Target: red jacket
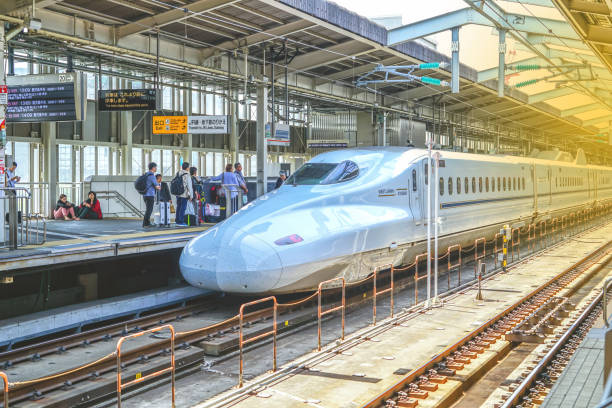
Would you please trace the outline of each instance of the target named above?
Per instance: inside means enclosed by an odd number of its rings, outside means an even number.
[[[95,203],[91,206],[91,210],[97,214],[97,218],[100,219],[102,219],[103,218],[100,205],[99,200],[96,199]],[[85,202],[86,203],[90,203],[90,200],[88,199],[86,200],[85,200],[81,207],[84,207]]]
[[[103,218],[102,214],[99,200],[96,199],[95,203],[92,205],[91,209],[98,215],[98,219],[102,219]]]

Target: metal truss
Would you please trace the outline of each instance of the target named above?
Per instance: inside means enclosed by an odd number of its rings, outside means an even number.
[[[408,65],[403,65],[387,66],[379,65],[371,71],[361,76],[355,81],[355,85],[359,87],[367,87],[372,84],[393,83],[399,83],[420,82],[426,84],[440,86],[450,86],[450,82],[427,76],[420,76],[413,74],[417,70],[432,69],[447,68],[449,63],[443,62],[435,62],[431,63],[427,63]],[[383,73],[385,79],[375,79],[371,78],[372,76]],[[390,76],[402,77],[393,79]]]

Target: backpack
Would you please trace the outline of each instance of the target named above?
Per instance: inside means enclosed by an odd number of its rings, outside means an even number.
[[[178,196],[183,194],[185,191],[185,189],[183,181],[183,177],[181,174],[177,173],[175,177],[172,180],[170,186],[170,190],[171,194]]]
[[[143,195],[146,193],[147,187],[147,181],[148,177],[147,173],[145,173],[137,178],[134,183],[134,186],[136,190],[139,194]]]

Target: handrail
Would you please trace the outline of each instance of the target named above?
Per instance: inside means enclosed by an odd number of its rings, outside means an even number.
[[[609,287],[612,282],[612,277],[608,277],[604,282],[602,290],[603,294],[603,311],[602,316],[605,324],[608,329],[610,326],[608,319],[607,310],[607,297],[606,293]]]
[[[387,265],[380,266],[374,269],[373,276],[373,324],[376,325],[377,312],[376,307],[377,299],[377,295],[381,295],[390,292],[390,317],[393,317],[394,313],[394,301],[393,297],[394,283],[394,269],[393,264],[385,264]],[[377,292],[377,275],[379,270],[390,267],[390,284],[389,288]]]
[[[482,237],[474,240],[474,262],[475,266],[474,273],[475,278],[477,275],[477,267],[478,261],[483,260],[485,259],[486,255],[486,238]],[[479,244],[482,244],[482,251],[480,254],[479,251]]]
[[[520,258],[520,229],[518,228],[515,228],[511,229],[511,247],[512,261],[514,261],[514,257],[515,251],[517,254],[519,260]],[[515,250],[516,247],[516,252]]]
[[[9,408],[9,384],[8,377],[5,372],[0,371],[0,378],[2,378],[3,382],[3,397],[4,403],[3,408]]]
[[[337,277],[332,279],[324,281],[319,283],[317,292],[318,294],[318,309],[317,313],[318,323],[318,351],[321,351],[321,332],[322,316],[332,313],[338,310],[342,310],[341,335],[341,339],[344,340],[345,334],[345,291],[346,283],[344,277]],[[341,306],[334,307],[322,312],[322,287],[326,284],[331,283],[336,281],[341,281],[342,285],[342,295]]]
[[[115,353],[117,360],[117,407],[121,408],[121,394],[123,389],[135,384],[142,382],[151,378],[159,376],[171,372],[172,407],[175,408],[175,352],[174,348],[175,334],[175,330],[173,326],[169,324],[159,326],[133,334],[122,337],[118,340]],[[133,380],[126,383],[122,383],[121,374],[122,367],[121,362],[121,347],[125,340],[136,338],[144,335],[161,331],[167,329],[171,331],[170,345],[171,362],[170,366],[146,375],[138,377]]]
[[[115,198],[134,215],[138,217],[143,217],[144,213],[142,212],[121,194],[115,190],[106,190],[102,191],[98,191],[97,194],[99,198]],[[110,197],[102,196],[105,194],[108,195],[114,195]]]
[[[249,343],[271,335],[273,336],[273,371],[276,371],[277,367],[277,312],[278,304],[275,296],[271,296],[242,304],[239,313],[239,354],[239,382],[238,386],[239,388],[243,386],[243,346]],[[272,330],[244,340],[243,330],[244,310],[246,307],[265,302],[273,300],[273,326]]]

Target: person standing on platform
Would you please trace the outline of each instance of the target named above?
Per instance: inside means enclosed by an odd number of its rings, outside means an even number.
[[[151,162],[148,166],[148,171],[146,174],[146,188],[143,197],[145,204],[146,208],[143,220],[143,227],[146,228],[151,226],[150,220],[153,210],[154,203],[155,201],[156,191],[160,190],[160,185],[157,181],[155,174],[157,170],[157,163]]]
[[[169,226],[170,220],[170,205],[172,200],[170,190],[167,183],[162,181],[162,174],[156,174],[156,179],[161,188],[157,192],[157,202],[159,206],[159,212],[160,216],[159,222],[159,226]]]
[[[16,183],[19,182],[21,178],[18,176],[16,176],[15,172],[17,167],[17,163],[13,162],[11,167],[9,167],[6,171],[6,187],[15,189],[14,188],[16,187]],[[16,194],[14,190],[9,193],[13,194]]]
[[[232,212],[231,210],[232,215],[237,209],[237,197],[238,193],[236,189],[239,184],[236,175],[233,171],[233,165],[230,163],[228,163],[225,168],[225,172],[221,173],[219,176],[215,176],[210,178],[211,181],[221,181],[222,186],[218,193],[220,200],[220,204],[222,208],[226,207],[225,214],[227,214],[227,206],[231,206]],[[230,191],[230,198],[226,197],[226,189]],[[228,187],[223,188],[224,185]]]
[[[282,186],[287,177],[286,176],[286,172],[284,171],[280,171],[279,176],[276,181],[276,183],[274,189],[278,189],[281,185]]]
[[[190,166],[188,162],[183,162],[181,170],[177,174],[177,176],[182,183],[183,191],[181,194],[177,194],[177,200],[176,223],[177,226],[186,226],[185,221],[185,210],[187,205],[187,201],[193,199],[193,184],[188,170]]]
[[[242,172],[242,167],[241,163],[237,162],[234,166],[235,170],[234,173],[236,174],[236,178],[238,182],[238,184],[243,191],[243,203],[246,203],[247,200],[244,199],[244,197],[247,197],[248,191],[247,185],[243,175]]]

